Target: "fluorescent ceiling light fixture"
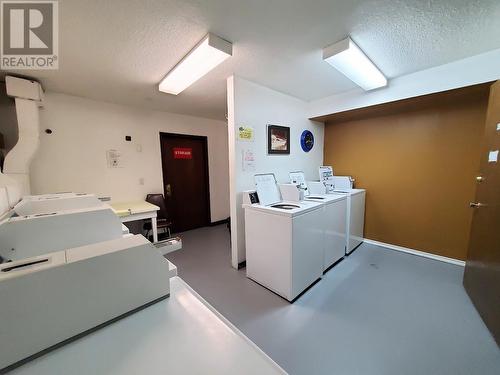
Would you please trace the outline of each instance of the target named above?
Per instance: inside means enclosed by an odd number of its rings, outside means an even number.
[[[377,88],[382,87],[387,85],[387,79],[354,42],[349,37],[343,40],[327,47],[323,49],[323,59],[347,77],[365,90],[371,90]]]
[[[159,84],[159,90],[166,93],[177,95],[232,55],[232,44],[213,34],[209,33],[171,70]]]

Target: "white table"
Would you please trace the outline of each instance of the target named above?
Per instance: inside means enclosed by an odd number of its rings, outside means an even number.
[[[122,223],[134,221],[147,219],[151,219],[153,234],[153,242],[158,242],[157,219],[157,212],[160,208],[157,206],[145,201],[133,201],[131,202],[127,202],[111,203],[110,205],[118,216],[120,217]]]
[[[150,375],[171,374],[285,374],[283,370],[253,343],[199,296],[180,277],[173,277],[171,281],[171,296],[166,299],[82,338],[63,346],[12,371],[11,375],[60,375],[64,374],[81,375],[127,375],[146,374]]]

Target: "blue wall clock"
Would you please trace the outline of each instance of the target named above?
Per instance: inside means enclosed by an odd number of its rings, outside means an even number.
[[[308,152],[313,148],[314,144],[314,137],[311,131],[307,130],[304,130],[301,135],[301,146],[304,152]]]

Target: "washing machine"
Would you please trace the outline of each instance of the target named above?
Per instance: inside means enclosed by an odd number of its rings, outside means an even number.
[[[323,237],[323,270],[324,272],[344,257],[346,252],[347,230],[347,194],[312,194],[308,188],[304,173],[301,170],[296,172],[290,172],[290,182],[301,189],[304,193],[304,200],[322,203],[323,207],[323,217],[322,221]]]
[[[323,216],[322,209],[322,203],[311,201],[297,202],[283,201],[274,174],[261,174],[255,176],[255,186],[258,199],[258,203],[244,203],[245,221],[246,265],[247,277],[276,293],[289,301],[293,301],[311,285],[321,278],[323,271],[323,234],[321,226]],[[249,202],[256,201],[255,195],[243,201]]]
[[[311,194],[341,194],[346,196],[347,200],[346,223],[347,234],[346,241],[345,254],[348,255],[360,245],[364,240],[364,224],[365,208],[366,190],[354,188],[354,180],[349,176],[334,176],[332,166],[323,166],[319,168],[320,181],[308,181],[307,184]]]

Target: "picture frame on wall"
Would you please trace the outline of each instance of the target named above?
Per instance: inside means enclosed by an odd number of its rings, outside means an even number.
[[[267,151],[269,155],[277,154],[285,155],[290,154],[290,127],[275,125],[267,124]]]

